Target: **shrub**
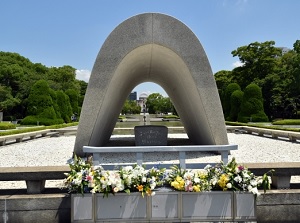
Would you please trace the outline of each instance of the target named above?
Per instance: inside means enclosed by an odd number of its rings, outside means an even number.
[[[228,85],[225,90],[224,100],[223,103],[224,103],[223,107],[224,111],[223,110],[224,114],[224,116],[227,120],[228,118],[230,113],[231,107],[231,96],[233,92],[237,90],[241,90],[240,86],[236,83],[232,83]]]
[[[278,120],[271,123],[274,125],[300,125],[300,119],[284,119],[282,120]]]
[[[162,117],[165,119],[178,119],[180,118],[176,115],[166,115]]]
[[[70,89],[65,92],[68,96],[70,100],[70,104],[72,108],[72,113],[75,113],[73,114],[77,113],[78,116],[79,114],[79,110],[78,103],[79,97],[79,93],[77,93],[74,89]]]
[[[62,119],[67,123],[71,122],[72,110],[70,103],[70,100],[68,96],[62,91],[57,91],[56,93],[57,99],[57,103],[60,109]]]
[[[1,122],[0,125],[0,130],[1,130],[16,129],[16,125],[12,124],[13,123]]]
[[[262,122],[260,121],[267,122],[268,118],[264,112],[263,103],[262,93],[261,89],[258,85],[254,84],[250,84],[245,88],[241,106],[241,109],[238,115],[238,121],[241,122],[247,122],[251,121],[256,122]]]
[[[53,103],[53,107],[56,114],[56,118],[60,118],[59,119],[61,118],[61,114],[60,109],[57,103],[57,98],[56,91],[55,91],[52,89],[50,89],[50,93]]]
[[[51,119],[42,117],[34,116],[26,116],[21,122],[22,125],[35,125],[39,124],[40,125],[44,125],[46,126],[60,124],[64,123],[63,119]]]
[[[50,89],[48,83],[44,80],[39,80],[32,86],[28,99],[28,115],[37,115],[41,114],[44,110],[50,107],[53,107],[53,102],[50,93]],[[53,117],[49,117],[47,118],[51,118]]]
[[[241,105],[244,93],[240,90],[237,90],[233,92],[230,99],[230,109],[229,120],[232,121],[237,121],[238,115],[239,111],[240,113]]]
[[[264,112],[261,112],[251,115],[252,122],[267,122],[269,121],[267,116]]]

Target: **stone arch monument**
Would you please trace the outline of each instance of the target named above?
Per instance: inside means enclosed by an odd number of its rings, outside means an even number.
[[[194,144],[205,145],[223,145],[228,144],[226,129],[220,101],[216,85],[208,59],[201,44],[193,32],[184,24],[178,20],[167,15],[156,13],[146,13],[131,17],[123,22],[113,30],[104,43],[96,59],[89,82],[84,101],[80,118],[74,150],[77,155],[83,156],[82,146],[103,146],[109,140],[122,107],[127,97],[135,86],[144,82],[153,82],[159,84],[167,93],[171,99],[179,115],[189,137]]]

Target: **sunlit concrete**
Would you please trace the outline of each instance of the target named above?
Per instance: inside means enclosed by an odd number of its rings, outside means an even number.
[[[122,107],[127,97],[134,87],[143,82],[153,82],[159,84],[167,93],[174,104],[189,137],[195,144],[206,145],[213,145],[228,144],[228,142],[222,109],[215,82],[208,59],[198,39],[188,27],[173,17],[156,13],[146,13],[129,18],[113,30],[104,43],[98,55],[93,68],[82,108],[74,150],[76,154],[83,156],[82,146],[88,145],[93,146],[102,146],[109,140]]]

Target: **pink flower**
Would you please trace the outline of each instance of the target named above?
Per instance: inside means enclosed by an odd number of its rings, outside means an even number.
[[[238,166],[238,168],[241,172],[242,171],[244,170],[244,166],[240,166],[242,165]]]
[[[193,186],[191,181],[190,182],[189,180],[185,186],[185,191],[187,191],[192,192],[193,190]]]
[[[87,181],[92,181],[93,179],[93,177],[89,175],[87,175],[85,179]]]

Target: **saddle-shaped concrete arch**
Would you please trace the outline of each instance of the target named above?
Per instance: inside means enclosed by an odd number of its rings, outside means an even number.
[[[74,150],[77,155],[83,156],[82,147],[86,145],[95,146],[103,146],[109,140],[122,107],[128,95],[135,86],[143,82],[153,82],[162,86],[169,96],[178,112],[189,137],[195,144],[206,145],[213,145],[228,144],[226,129],[220,101],[216,85],[209,62],[203,48],[195,35],[188,27],[178,20],[166,15],[155,13],[145,13],[129,18],[115,28],[105,41],[96,59],[86,93],[80,118]]]

